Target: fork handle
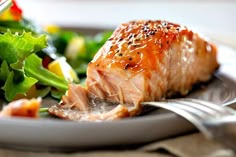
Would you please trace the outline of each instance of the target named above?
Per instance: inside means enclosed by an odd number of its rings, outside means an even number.
[[[219,119],[211,121],[207,121],[205,124],[205,126],[209,128],[213,133],[214,131],[214,136],[213,138],[218,141],[222,143],[226,146],[230,148],[234,151],[236,152],[236,115],[232,115],[234,116],[229,116]]]

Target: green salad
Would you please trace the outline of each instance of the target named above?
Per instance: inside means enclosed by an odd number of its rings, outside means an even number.
[[[102,32],[94,36],[88,36],[78,32],[66,30],[57,26],[50,26],[42,27],[35,25],[32,21],[25,19],[20,8],[19,9],[13,0],[13,6],[0,15],[0,93],[0,97],[8,102],[21,98],[32,98],[50,96],[59,100],[61,97],[67,90],[69,83],[82,83],[86,76],[86,70],[88,62],[90,62],[95,54],[110,36],[112,32],[108,31]]]

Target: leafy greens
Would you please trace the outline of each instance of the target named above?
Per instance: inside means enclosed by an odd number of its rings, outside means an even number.
[[[55,88],[59,90],[64,93],[67,89],[67,81],[44,68],[43,67],[40,59],[35,53],[41,50],[47,46],[47,40],[45,35],[41,35],[36,37],[33,36],[31,32],[24,32],[21,34],[17,33],[13,34],[9,31],[6,32],[0,35],[0,61],[1,65],[0,70],[0,84],[4,92],[7,101],[12,101],[17,94],[25,94],[33,85],[37,83],[50,86]]]

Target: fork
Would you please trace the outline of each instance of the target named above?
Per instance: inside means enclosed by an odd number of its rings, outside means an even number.
[[[10,0],[0,0],[0,15],[2,13],[12,5],[12,1]]]
[[[141,104],[145,106],[148,105],[166,109],[175,113],[183,117],[189,121],[205,135],[209,139],[215,140],[223,144],[227,147],[231,149],[236,152],[236,111],[226,106],[232,105],[236,105],[236,98],[232,101],[222,105],[213,104],[213,103],[197,99],[185,98],[180,99],[169,99],[158,102],[142,102]]]

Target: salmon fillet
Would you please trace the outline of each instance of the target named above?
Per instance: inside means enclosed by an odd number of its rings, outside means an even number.
[[[137,114],[141,110],[140,102],[147,101],[157,101],[163,98],[166,98],[176,94],[186,95],[191,90],[193,85],[199,82],[204,82],[209,80],[214,72],[219,66],[216,58],[217,50],[216,46],[205,40],[197,34],[183,26],[165,21],[155,21],[139,20],[121,24],[113,33],[109,39],[94,57],[92,61],[88,64],[85,94],[88,98],[83,102],[88,102],[90,98],[98,98],[106,102],[111,102],[119,104],[129,104],[134,107],[128,108],[129,116]],[[70,94],[63,98],[64,100],[61,106],[51,109],[51,113],[55,114],[54,110],[66,104],[65,101],[70,101],[75,97]],[[75,108],[80,108],[89,104],[81,103]]]

